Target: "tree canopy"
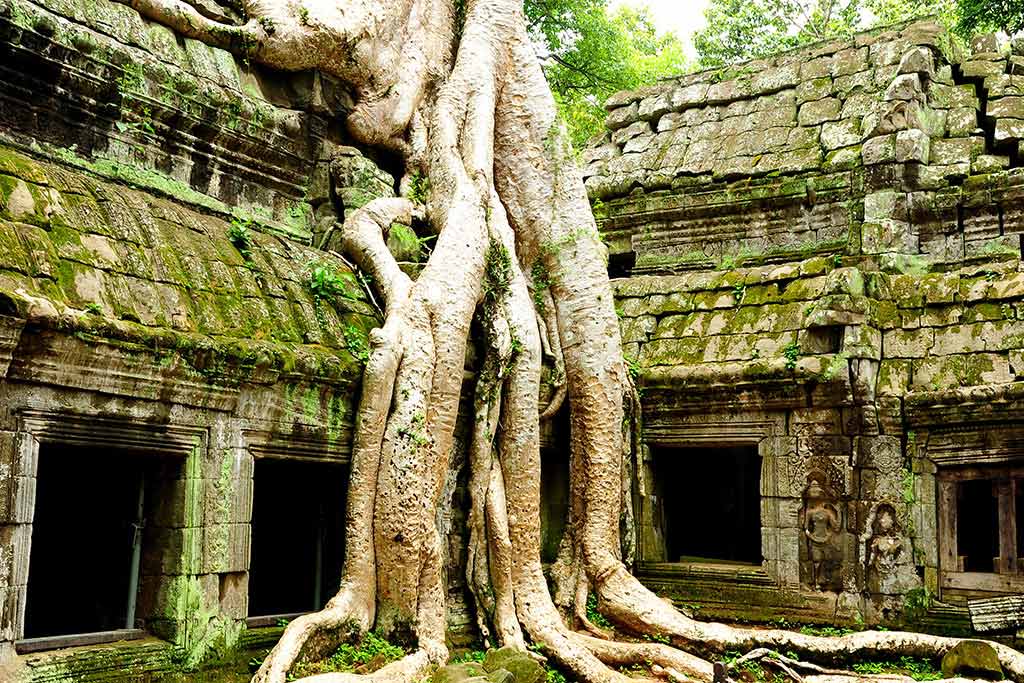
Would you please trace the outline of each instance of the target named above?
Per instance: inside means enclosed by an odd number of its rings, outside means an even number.
[[[688,65],[682,43],[674,33],[659,32],[647,10],[623,6],[614,11],[609,10],[607,0],[527,0],[525,7],[529,31],[541,58],[544,70],[561,112],[569,127],[574,145],[578,147],[601,128],[604,120],[603,102],[616,91],[633,88],[684,72]]]
[[[805,44],[844,36],[879,25],[889,24],[927,15],[937,15],[949,25],[954,25],[958,16],[958,0],[711,0],[706,12],[706,27],[695,35],[694,40],[701,67],[712,67],[763,56]],[[989,5],[994,3],[986,0],[959,0],[959,4]],[[1018,5],[1017,0],[1004,0],[1007,6]],[[987,18],[990,13],[986,10],[980,13]]]

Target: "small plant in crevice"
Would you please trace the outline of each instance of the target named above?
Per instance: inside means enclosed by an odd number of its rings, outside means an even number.
[[[97,302],[91,302],[85,305],[84,310],[88,313],[94,315],[102,315],[102,308]]]
[[[428,177],[417,170],[410,175],[408,190],[408,199],[417,204],[425,204],[428,197],[430,187]]]
[[[795,370],[800,356],[800,348],[798,342],[791,342],[784,347],[782,353],[785,360],[785,366],[787,370]]]
[[[343,330],[343,334],[345,345],[348,351],[364,365],[368,362],[370,349],[365,333],[357,326],[350,323]]]
[[[545,265],[539,257],[533,264],[531,268],[531,290],[535,306],[539,314],[543,315],[546,311],[546,306],[544,298],[544,291],[550,287],[551,283],[549,273]]]
[[[251,262],[251,253],[253,242],[250,228],[252,224],[252,220],[243,220],[233,217],[228,229],[228,239],[247,263]]]
[[[311,294],[318,300],[332,298],[338,296],[351,297],[350,280],[354,281],[354,276],[344,277],[348,274],[339,273],[332,264],[321,262],[309,262],[308,267],[308,273],[306,285]]]
[[[613,626],[598,610],[597,597],[595,593],[589,593],[587,598],[586,607],[586,617],[591,623],[600,628],[609,629]]]
[[[732,293],[734,301],[734,305],[738,306],[741,304],[746,292],[746,285],[743,283],[738,283],[733,286]]]
[[[276,31],[276,26],[274,22],[271,18],[264,16],[258,18],[258,22],[263,30],[268,36],[273,35]]]

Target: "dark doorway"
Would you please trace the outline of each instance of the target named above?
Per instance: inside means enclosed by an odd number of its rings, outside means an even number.
[[[755,446],[750,447],[653,449],[656,482],[663,505],[663,526],[667,560],[671,562],[709,560],[761,564],[760,481],[761,461]]]
[[[1000,557],[998,498],[993,488],[995,482],[990,479],[978,479],[961,481],[957,487],[957,545],[958,553],[963,559],[963,571],[972,572],[994,572],[994,558]]]
[[[339,585],[344,548],[345,514],[348,466],[329,463],[267,459],[257,459],[254,466],[253,508],[249,586],[249,616],[259,616],[293,614],[318,610],[336,593]]]
[[[541,498],[540,502],[541,524],[541,558],[543,562],[550,563],[556,560],[560,543],[568,520],[570,488],[569,480],[570,472],[568,448],[559,447],[541,450]]]
[[[101,632],[135,627],[139,564],[145,540],[141,532],[152,508],[149,499],[160,490],[170,459],[143,454],[44,443],[40,446],[25,615],[25,638],[34,638]]]

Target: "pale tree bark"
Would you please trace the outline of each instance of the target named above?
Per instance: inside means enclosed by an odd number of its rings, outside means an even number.
[[[348,216],[342,232],[342,249],[371,276],[384,303],[385,321],[371,336],[371,352],[364,374],[354,436],[342,586],[324,610],[293,620],[254,678],[257,683],[283,683],[296,661],[326,657],[341,643],[374,628],[416,643],[413,653],[368,675],[321,674],[307,680],[329,683],[420,681],[432,665],[446,662],[442,545],[436,521],[452,452],[468,340],[475,315],[484,331],[469,450],[471,507],[467,579],[475,598],[480,629],[501,644],[524,649],[529,642],[583,683],[621,683],[627,678],[614,667],[643,663],[654,677],[675,681],[712,679],[708,658],[729,650],[798,652],[801,663],[772,658],[794,680],[851,681],[854,675],[805,663],[839,666],[862,657],[940,656],[957,640],[899,632],[862,632],[834,639],[776,630],[753,630],[694,621],[642,587],[623,564],[620,525],[629,525],[629,425],[624,423],[624,404],[635,401],[623,356],[606,258],[577,167],[526,29],[520,0],[466,0],[462,20],[453,0],[243,0],[246,22],[234,27],[210,19],[182,0],[121,0],[177,31],[283,70],[318,68],[350,83],[358,99],[345,124],[358,142],[397,152],[405,164],[404,191],[413,172],[425,174],[430,188],[424,214],[438,240],[427,263],[415,280],[403,273],[386,247],[385,234],[393,221],[408,223],[423,209],[404,198],[376,200]],[[566,397],[570,408],[570,518],[553,574],[559,606],[553,601],[540,561],[540,420],[553,417]],[[585,619],[587,596],[593,592],[602,613],[624,632],[670,642],[620,642]],[[551,359],[561,383],[545,406],[538,401],[543,357]],[[1024,655],[995,645],[1007,674],[1024,683]]]

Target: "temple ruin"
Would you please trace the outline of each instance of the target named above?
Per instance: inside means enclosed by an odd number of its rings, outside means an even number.
[[[642,446],[633,470],[633,519],[623,520],[629,560],[644,583],[701,618],[818,624],[899,626],[941,633],[1015,636],[1017,626],[989,599],[1024,593],[1024,43],[980,35],[965,51],[938,24],[923,21],[667,81],[608,101],[607,133],[582,153],[587,184],[609,253],[626,353],[642,396]],[[0,681],[141,681],[210,666],[243,672],[249,655],[275,642],[284,619],[319,608],[337,587],[344,544],[344,502],[356,391],[379,309],[367,284],[336,252],[337,222],[372,198],[396,194],[396,172],[387,156],[353,146],[333,113],[351,108],[352,92],[322,73],[278,73],[174,33],[121,4],[83,0],[0,0]],[[451,643],[463,647],[477,638],[460,559],[465,550],[465,474],[458,466],[449,476],[450,509],[438,522],[448,536]],[[544,436],[544,559],[554,560],[568,508],[568,459],[564,421],[555,419]],[[401,225],[390,233],[389,248],[412,273],[429,247]]]

